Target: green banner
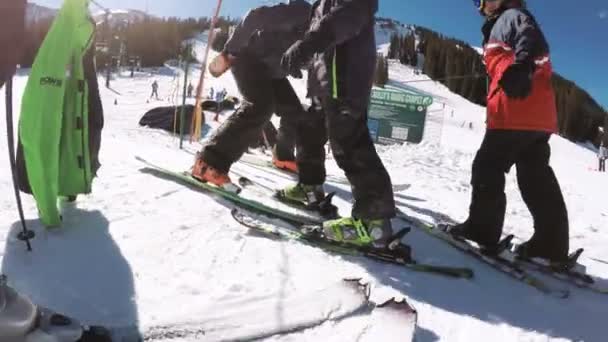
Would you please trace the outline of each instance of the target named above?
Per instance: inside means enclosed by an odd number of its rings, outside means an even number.
[[[370,113],[368,123],[369,130],[373,140],[378,143],[387,144],[395,144],[407,142],[418,143],[422,141],[426,119],[427,109],[433,102],[433,98],[430,96],[419,94],[403,89],[391,87],[385,88],[373,88],[370,104]]]

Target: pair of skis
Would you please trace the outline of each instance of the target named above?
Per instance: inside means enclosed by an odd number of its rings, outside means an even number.
[[[455,278],[472,278],[473,274],[472,270],[465,268],[461,268],[441,266],[418,263],[412,259],[409,247],[401,243],[401,240],[409,230],[405,229],[396,234],[393,238],[388,248],[383,249],[370,247],[360,247],[338,243],[323,237],[318,225],[309,225],[303,224],[289,228],[269,223],[262,220],[256,215],[234,208],[231,212],[232,216],[237,222],[253,231],[255,234],[270,238],[275,238],[285,240],[294,240],[299,241],[322,248],[328,251],[340,254],[365,257],[387,263],[399,265],[414,271],[433,273]]]
[[[569,262],[562,266],[549,265],[541,260],[536,259],[524,260],[517,257],[511,250],[514,246],[511,242],[514,236],[510,235],[505,237],[498,245],[503,247],[498,255],[489,254],[482,250],[475,244],[465,240],[456,238],[446,232],[446,226],[432,224],[408,216],[397,208],[398,217],[410,224],[454,247],[500,271],[546,294],[560,298],[568,298],[571,291],[564,289],[554,288],[541,279],[533,275],[528,271],[536,271],[572,285],[602,294],[608,294],[608,287],[600,285],[595,279],[584,272],[576,262],[583,250],[579,249],[569,256]],[[272,167],[271,162],[257,158],[250,158],[247,162],[255,165]],[[238,183],[242,186],[247,186],[250,181],[242,176]],[[271,190],[266,187],[266,191]],[[264,185],[256,184],[262,187]]]
[[[136,158],[148,166],[140,171],[166,179],[180,182],[219,196],[233,203],[238,207],[256,214],[249,214],[238,209],[233,209],[233,217],[240,223],[269,237],[277,237],[302,241],[342,254],[361,256],[384,262],[401,265],[411,270],[438,274],[450,277],[461,278],[473,278],[473,271],[467,268],[421,264],[412,259],[409,250],[409,246],[403,244],[400,240],[406,234],[407,230],[399,232],[393,239],[392,248],[380,249],[368,247],[358,247],[337,243],[324,238],[321,233],[321,228],[324,218],[316,215],[308,215],[281,210],[251,199],[245,198],[234,192],[208,184],[199,181],[190,176],[189,172],[175,172],[159,166],[138,157]],[[281,220],[290,225],[291,229],[260,222],[259,215]],[[240,182],[244,184],[243,177]]]
[[[608,288],[601,285],[594,278],[580,270],[580,266],[575,262],[584,250],[580,249],[569,255],[569,262],[561,267],[549,264],[537,259],[522,259],[512,252],[514,246],[512,242],[514,235],[509,235],[501,240],[498,254],[487,254],[472,242],[454,237],[446,231],[447,225],[436,225],[409,216],[398,209],[398,217],[413,226],[446,243],[451,246],[464,252],[500,271],[546,294],[560,298],[567,298],[571,294],[568,289],[552,287],[546,282],[529,272],[536,271],[572,285],[602,294],[608,294]]]

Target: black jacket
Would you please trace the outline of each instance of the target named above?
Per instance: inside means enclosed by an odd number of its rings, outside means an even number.
[[[302,38],[309,25],[311,6],[306,0],[294,0],[286,4],[282,3],[274,6],[262,6],[249,11],[245,17],[236,28],[224,47],[224,51],[236,57],[242,56],[258,58],[268,67],[274,78],[282,78],[286,76],[280,67],[280,62],[282,55],[293,43]]]
[[[310,29],[304,39],[315,39],[324,40],[323,44],[312,44],[321,47],[313,58],[309,74],[309,96],[315,96],[323,98],[332,97],[350,101],[357,101],[357,103],[366,105],[369,101],[376,61],[377,49],[375,39],[375,14],[378,9],[378,0],[318,0],[314,3]]]

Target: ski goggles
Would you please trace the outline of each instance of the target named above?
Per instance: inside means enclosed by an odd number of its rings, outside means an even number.
[[[476,6],[478,10],[483,10],[484,6],[485,6],[486,2],[493,2],[498,0],[473,0],[474,5]]]

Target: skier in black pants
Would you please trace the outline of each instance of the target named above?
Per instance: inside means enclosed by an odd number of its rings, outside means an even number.
[[[159,100],[158,91],[158,83],[155,79],[151,86],[152,88],[152,92],[150,98],[156,97],[155,98],[155,99]]]
[[[472,198],[468,218],[464,223],[451,227],[450,233],[476,242],[489,252],[497,252],[497,244],[501,237],[506,209],[505,176],[514,164],[517,169],[517,179],[521,194],[534,219],[534,234],[530,240],[520,246],[516,251],[523,258],[539,257],[558,263],[567,260],[569,245],[569,228],[567,211],[559,184],[549,163],[550,157],[550,135],[557,131],[557,113],[551,79],[553,74],[548,44],[536,20],[520,0],[501,0],[487,1],[473,0],[487,20],[482,29],[484,36],[484,58],[491,80],[487,102],[487,131],[473,163],[472,172]]]
[[[281,56],[294,42],[302,37],[309,23],[310,4],[303,0],[298,0],[272,6],[263,6],[250,11],[236,29],[227,42],[222,52],[210,64],[209,69],[212,75],[216,77],[231,69],[244,102],[237,111],[223,123],[198,154],[192,172],[194,177],[204,182],[210,182],[219,186],[232,186],[228,173],[231,165],[241,157],[251,143],[261,136],[263,128],[269,121],[274,111],[282,117],[276,152],[284,154],[274,157],[276,165],[295,171],[295,165],[293,153],[295,142],[295,121],[305,113],[302,105],[286,77],[287,75],[280,67]],[[285,162],[278,165],[277,160]]]
[[[285,53],[281,63],[285,70],[295,77],[301,77],[301,68],[310,62],[308,81],[308,93],[313,105],[298,127],[297,142],[297,158],[299,173],[299,183],[282,191],[281,196],[288,200],[301,202],[311,206],[323,200],[324,194],[323,184],[326,176],[324,146],[328,138],[336,161],[344,171],[351,185],[355,202],[352,211],[352,217],[328,221],[324,225],[325,234],[328,238],[351,244],[383,246],[392,235],[391,219],[395,214],[395,206],[390,178],[379,157],[371,140],[367,125],[368,109],[376,61],[375,24],[375,14],[378,9],[378,0],[356,0],[348,1],[318,0],[313,5],[311,25],[303,38],[297,42]]]

